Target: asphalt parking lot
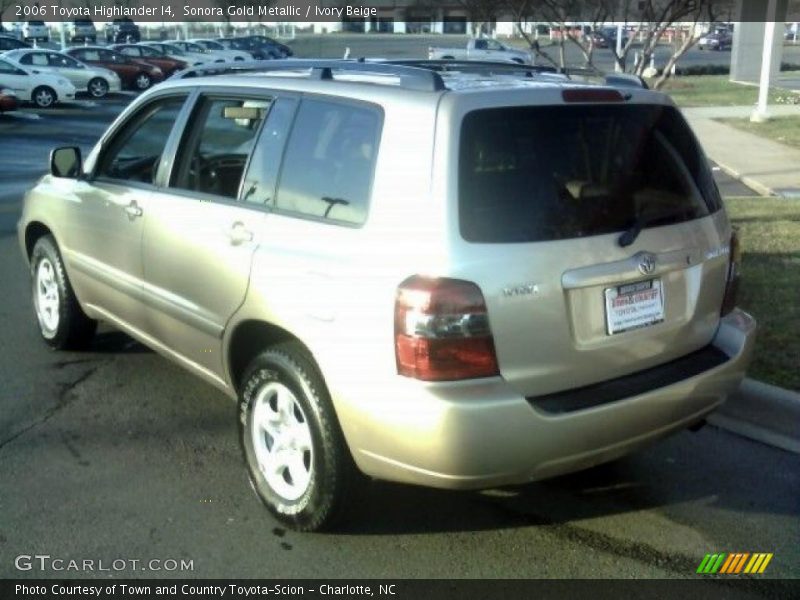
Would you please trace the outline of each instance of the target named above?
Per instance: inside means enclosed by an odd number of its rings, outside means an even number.
[[[92,103],[0,117],[0,278],[3,283],[0,409],[0,578],[82,576],[92,574],[16,569],[18,555],[45,554],[66,559],[191,560],[192,572],[144,571],[132,566],[114,575],[126,576],[387,578],[692,577],[705,553],[713,552],[774,552],[766,577],[800,577],[800,457],[710,427],[677,435],[641,453],[586,472],[518,488],[475,493],[449,493],[373,481],[353,513],[357,516],[336,534],[296,534],[278,527],[249,489],[236,437],[234,404],[212,388],[123,335],[104,328],[89,352],[51,353],[38,338],[29,298],[28,278],[13,231],[20,194],[45,168],[50,147],[73,143],[87,149],[130,98],[125,96]],[[725,195],[744,195],[749,190],[718,175]]]

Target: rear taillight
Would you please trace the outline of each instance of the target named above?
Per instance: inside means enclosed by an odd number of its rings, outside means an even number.
[[[736,306],[737,295],[739,286],[741,262],[741,252],[739,240],[737,232],[734,230],[731,237],[729,252],[729,263],[726,281],[726,287],[721,310],[721,315],[724,316],[731,312]]]
[[[458,380],[493,376],[499,374],[493,338],[489,326],[486,304],[480,290],[474,283],[454,279],[413,276],[403,282],[398,289],[395,305],[395,348],[398,374],[426,381]]]

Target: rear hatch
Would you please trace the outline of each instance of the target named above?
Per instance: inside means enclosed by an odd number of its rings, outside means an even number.
[[[501,375],[527,397],[573,389],[624,376],[674,360],[707,346],[717,330],[726,277],[728,229],[719,194],[704,157],[680,112],[672,106],[616,102],[604,104],[570,104],[495,108],[472,111],[463,118],[459,145],[458,224],[465,254],[462,277],[476,282],[484,293]]]

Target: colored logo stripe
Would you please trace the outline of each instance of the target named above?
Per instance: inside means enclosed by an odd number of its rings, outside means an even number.
[[[764,572],[767,566],[773,557],[773,553],[717,553],[715,554],[706,554],[700,564],[696,572],[704,574],[738,574],[742,573],[751,574],[759,574]]]
[[[725,552],[718,554],[706,554],[703,560],[697,570],[697,573],[717,573],[726,556]]]
[[[757,553],[752,556],[750,561],[745,569],[744,573],[763,573],[766,567],[773,557],[773,553]]]

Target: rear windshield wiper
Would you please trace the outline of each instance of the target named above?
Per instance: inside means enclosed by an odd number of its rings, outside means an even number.
[[[644,220],[638,217],[637,217],[631,226],[619,236],[618,243],[620,247],[627,247],[635,242],[642,230],[645,224]]]
[[[646,218],[640,215],[635,218],[631,226],[619,236],[618,243],[620,247],[626,247],[633,244],[645,227],[657,225],[665,225],[677,223],[694,218],[696,217],[686,212],[677,212],[672,214],[659,216],[655,218]]]

